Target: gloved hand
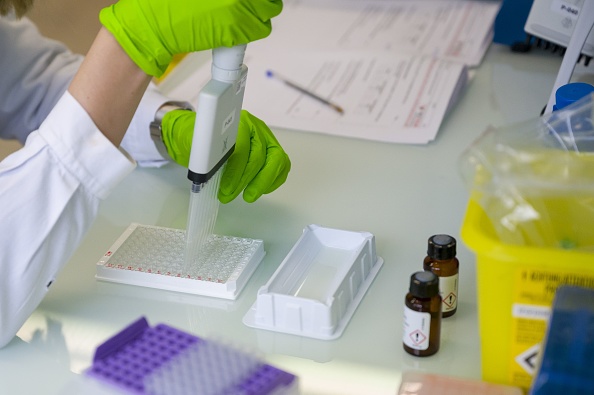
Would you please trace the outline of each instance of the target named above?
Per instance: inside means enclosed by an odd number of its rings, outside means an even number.
[[[229,47],[254,41],[269,36],[271,29],[270,19],[282,11],[282,0],[119,0],[118,2],[101,10],[100,21],[113,35],[132,60],[146,73],[157,77],[162,75],[175,54],[192,52],[224,46]]]
[[[227,203],[233,200],[243,191],[243,199],[251,204],[264,194],[271,193],[285,182],[291,167],[290,159],[265,123],[245,110],[242,110],[234,152],[230,155],[221,179],[218,197],[220,202]],[[192,111],[182,110],[175,110],[167,113],[162,120],[162,137],[168,152],[174,161],[183,166],[188,167],[196,114]]]

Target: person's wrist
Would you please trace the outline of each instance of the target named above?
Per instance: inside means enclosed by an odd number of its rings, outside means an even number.
[[[122,3],[118,2],[102,9],[99,14],[99,19],[104,28],[112,34],[122,48],[134,63],[147,74],[154,77],[161,77],[164,72],[171,61],[172,55],[161,43],[150,29],[142,29],[142,23],[128,17],[134,15],[137,11],[133,2]]]
[[[162,129],[162,123],[165,116],[168,113],[175,110],[185,110],[192,111],[194,110],[192,106],[189,102],[181,101],[167,101],[160,106],[156,111],[154,120],[149,124],[150,135],[159,153],[165,158],[171,158],[167,150],[167,148],[163,140]]]

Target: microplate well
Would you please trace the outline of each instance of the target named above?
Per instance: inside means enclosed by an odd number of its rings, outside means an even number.
[[[318,225],[309,225],[268,282],[259,289],[256,301],[243,318],[244,324],[252,327],[293,334],[326,340],[338,338],[343,332],[367,290],[383,264],[383,259],[376,255],[374,235],[367,232],[356,232],[322,227]]]
[[[194,263],[188,270],[184,270],[184,257],[186,245],[186,234],[184,230],[132,223],[97,264],[96,278],[100,280],[169,290],[228,299],[236,299],[265,254],[262,240],[227,236],[211,235]]]

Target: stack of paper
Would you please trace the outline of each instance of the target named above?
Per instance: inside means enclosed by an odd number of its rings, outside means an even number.
[[[285,0],[283,12],[273,20],[272,34],[266,39],[249,44],[245,62],[250,69],[243,107],[271,126],[348,137],[396,143],[426,144],[434,139],[445,115],[456,101],[467,80],[468,68],[479,65],[492,39],[494,21],[500,6],[500,2],[469,0]],[[283,78],[342,108],[342,113],[274,77],[267,76],[267,72]],[[209,79],[209,66],[205,66],[193,76],[194,80]],[[193,98],[180,87],[169,94]],[[198,89],[192,84],[195,96]]]

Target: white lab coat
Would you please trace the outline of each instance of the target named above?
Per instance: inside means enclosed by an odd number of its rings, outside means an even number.
[[[140,164],[157,165],[165,162],[150,139],[148,126],[159,106],[166,100],[152,85],[147,91],[122,144],[131,155],[112,145],[96,127],[86,112],[66,90],[83,57],[71,53],[62,44],[41,37],[32,23],[26,19],[18,20],[3,16],[0,20],[0,138],[15,138],[25,143],[24,147],[0,162],[0,348],[8,343],[41,301],[63,266],[77,247],[96,216],[99,204],[121,180],[134,169],[137,160]]]

